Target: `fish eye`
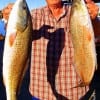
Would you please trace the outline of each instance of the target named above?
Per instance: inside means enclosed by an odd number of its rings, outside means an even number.
[[[26,6],[23,6],[23,9],[26,10]]]

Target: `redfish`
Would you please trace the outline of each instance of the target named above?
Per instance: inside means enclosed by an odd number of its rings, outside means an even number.
[[[89,15],[87,7],[84,1],[85,0],[73,0],[71,11],[70,24],[70,31],[72,39],[72,41],[74,49],[74,62],[75,68],[77,73],[81,79],[84,85],[89,85],[92,79],[97,66],[97,62],[95,46],[95,42],[94,33],[91,20],[90,15]]]
[[[30,11],[27,4],[25,0],[17,0],[13,6],[13,7],[10,13],[7,26],[7,31],[5,39],[4,49],[3,60],[3,78],[6,91],[7,100],[17,100],[18,91],[19,91],[22,84],[22,81],[28,66],[28,62],[30,57],[32,37],[32,22],[31,18]]]

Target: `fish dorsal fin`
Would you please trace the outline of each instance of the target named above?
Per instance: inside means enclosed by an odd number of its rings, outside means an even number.
[[[9,44],[11,48],[16,38],[17,32],[15,29],[14,32],[13,30],[11,34],[10,32],[9,39]]]

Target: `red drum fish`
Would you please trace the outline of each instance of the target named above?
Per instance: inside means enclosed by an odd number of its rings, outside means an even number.
[[[17,100],[18,89],[19,91],[21,84],[22,81],[28,66],[30,51],[31,53],[32,31],[32,24],[30,12],[27,4],[25,0],[17,0],[13,6],[13,7],[10,13],[7,26],[7,31],[5,39],[4,51],[3,58],[3,78],[6,91],[7,99],[8,100]]]
[[[72,38],[73,45],[74,49],[74,63],[76,70],[76,71],[82,80],[82,81],[84,84],[85,85],[89,85],[92,79],[97,65],[96,52],[95,48],[94,33],[90,17],[88,11],[87,7],[84,1],[85,0],[73,0],[71,11],[70,24],[70,31]]]

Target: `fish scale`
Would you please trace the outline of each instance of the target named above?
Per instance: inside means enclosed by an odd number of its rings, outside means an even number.
[[[72,39],[72,41],[74,49],[74,61],[75,69],[77,73],[81,79],[81,80],[84,84],[85,85],[89,85],[92,79],[97,65],[96,52],[95,48],[94,33],[91,20],[85,3],[84,0],[73,0],[71,11],[70,24],[70,31]]]

